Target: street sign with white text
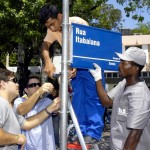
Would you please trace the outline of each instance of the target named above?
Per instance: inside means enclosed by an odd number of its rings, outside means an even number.
[[[93,63],[98,63],[96,64],[100,65],[103,70],[110,70],[117,71],[118,69],[118,65],[120,61],[120,60],[116,54],[115,53],[115,52],[122,53],[122,46],[121,33],[102,29],[88,26],[76,24],[73,23],[71,26],[71,66],[77,68],[84,68],[86,69],[93,68]]]

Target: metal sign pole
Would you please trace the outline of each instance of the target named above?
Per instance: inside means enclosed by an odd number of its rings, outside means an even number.
[[[68,37],[69,29],[69,0],[63,0],[63,15],[62,32],[63,30],[62,37],[62,62],[61,67],[62,77],[60,90],[61,102],[61,108],[60,125],[60,149],[62,150],[66,150],[67,148],[67,124],[68,120],[67,116],[68,100],[68,61],[69,41],[68,42],[69,36]]]

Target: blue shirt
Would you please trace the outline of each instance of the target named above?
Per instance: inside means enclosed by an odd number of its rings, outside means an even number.
[[[53,150],[57,149],[55,147],[54,133],[53,130],[52,117],[50,116],[41,124],[34,128],[30,130],[22,130],[22,133],[26,136],[27,140],[27,142],[25,146],[25,150]],[[32,116],[35,115],[47,107],[52,101],[48,98],[43,98],[45,99],[40,99],[38,102],[29,113],[28,113],[23,117],[28,118]],[[15,111],[16,111],[19,104],[24,103],[22,102],[26,100],[25,99],[20,97],[16,99],[14,103],[14,107]]]

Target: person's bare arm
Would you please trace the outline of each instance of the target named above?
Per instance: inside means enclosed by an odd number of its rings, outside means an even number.
[[[50,116],[49,115],[46,111],[45,109],[43,110],[37,114],[31,117],[27,118],[22,127],[21,128],[25,130],[29,130],[39,125],[46,119]],[[51,113],[57,111],[60,107],[60,100],[57,96],[57,98],[55,98],[51,104],[46,108],[49,113]]]
[[[124,146],[123,150],[135,150],[138,144],[143,131],[142,129],[131,129],[131,130],[128,136],[124,145]]]
[[[45,65],[44,68],[44,72],[51,78],[52,78],[54,73],[56,69],[54,65],[51,61],[50,57],[49,48],[51,44],[47,42],[44,41],[43,45],[42,46],[42,56],[44,60]]]
[[[51,93],[53,92],[54,88],[52,84],[50,83],[44,83],[34,94],[22,103],[17,107],[17,114],[21,115],[25,115],[26,114],[31,110],[32,110],[32,109],[38,100],[41,95],[46,92]]]
[[[96,84],[98,95],[101,101],[101,104],[106,107],[112,107],[113,103],[112,99],[109,98],[105,90],[104,89],[103,85],[101,80],[97,80],[99,81],[96,81]]]
[[[89,70],[92,75],[93,76],[95,81],[96,81],[96,84],[98,95],[103,106],[107,107],[111,107],[113,104],[113,103],[112,99],[109,98],[105,90],[104,89],[103,85],[101,80],[102,78],[101,68],[96,64],[94,64],[94,67],[97,69],[93,70]]]
[[[6,145],[17,144],[22,145],[26,143],[26,137],[24,135],[20,134],[17,135],[9,133],[5,131],[1,128],[0,129],[0,145]]]

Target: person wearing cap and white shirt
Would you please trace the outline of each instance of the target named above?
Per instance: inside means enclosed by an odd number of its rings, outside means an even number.
[[[139,75],[144,66],[146,62],[146,55],[143,50],[136,47],[130,47],[122,54],[116,53],[120,59],[119,72],[120,76],[124,78],[117,86],[108,93],[106,93],[102,85],[101,80],[101,69],[96,63],[94,65],[96,69],[90,71],[94,78],[96,82],[97,90],[103,106],[108,107],[113,106],[111,120],[111,125],[110,148],[112,150],[150,150],[150,141],[149,143],[150,135],[150,93],[148,88],[145,82]]]

